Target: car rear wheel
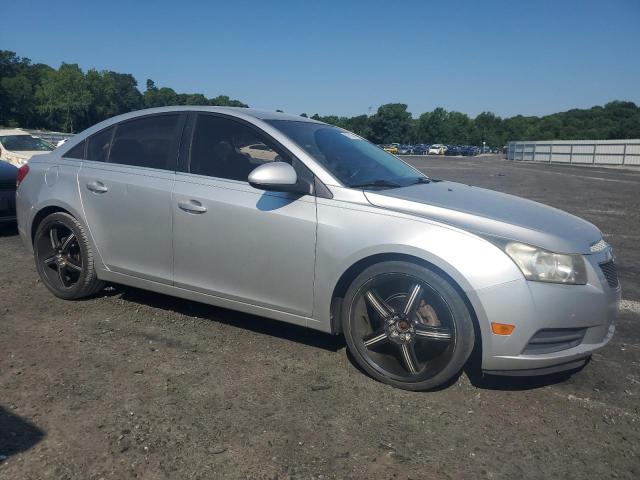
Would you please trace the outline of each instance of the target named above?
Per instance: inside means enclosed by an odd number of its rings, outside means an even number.
[[[445,385],[459,373],[469,357],[474,345],[474,329],[470,313],[462,297],[450,283],[439,274],[422,266],[404,262],[393,261],[380,263],[368,268],[357,277],[347,291],[342,309],[343,330],[349,349],[357,363],[374,378],[396,387],[408,390],[431,390]]]
[[[105,284],[97,278],[94,266],[94,257],[85,232],[80,223],[73,217],[67,213],[57,212],[46,217],[38,226],[34,240],[34,249],[36,268],[45,286],[57,297],[70,300],[85,297],[93,294],[102,289]]]

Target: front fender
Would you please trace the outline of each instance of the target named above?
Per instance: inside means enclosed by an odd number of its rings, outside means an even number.
[[[523,278],[517,267],[502,250],[480,237],[462,230],[425,219],[366,206],[324,200],[318,202],[318,219],[316,275],[313,319],[319,324],[309,326],[330,332],[331,303],[334,289],[341,277],[352,265],[374,255],[389,254],[409,255],[434,265],[453,279],[463,291],[470,292]]]

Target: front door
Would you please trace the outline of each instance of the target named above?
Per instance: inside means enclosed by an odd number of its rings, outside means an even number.
[[[314,196],[262,191],[251,187],[246,177],[257,165],[269,161],[298,162],[253,126],[219,115],[199,114],[196,119],[186,171],[176,175],[173,203],[174,253],[174,278],[176,286],[251,304],[305,316],[312,315],[316,232],[316,205]],[[250,155],[258,150],[261,155]]]

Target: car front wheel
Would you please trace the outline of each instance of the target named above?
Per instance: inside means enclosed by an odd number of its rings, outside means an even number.
[[[431,390],[447,384],[460,372],[470,355],[474,345],[474,329],[471,315],[463,298],[449,282],[436,272],[422,266],[405,262],[391,261],[377,264],[366,269],[353,281],[346,294],[341,313],[343,329],[348,347],[359,365],[374,378],[396,387],[408,390]]]

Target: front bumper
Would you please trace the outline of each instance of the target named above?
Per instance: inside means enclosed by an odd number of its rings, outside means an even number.
[[[611,253],[608,251],[586,256],[588,281],[587,285],[567,285],[526,281],[522,279],[467,293],[477,315],[482,337],[482,370],[488,373],[515,375],[539,375],[580,368],[593,352],[605,346],[613,336],[621,291],[620,287],[613,288],[609,286],[599,265],[611,257]],[[567,344],[566,348],[532,351],[532,337],[539,338],[541,330],[551,332],[579,331],[582,339]],[[515,324],[515,331],[509,336],[492,334],[491,322]]]

